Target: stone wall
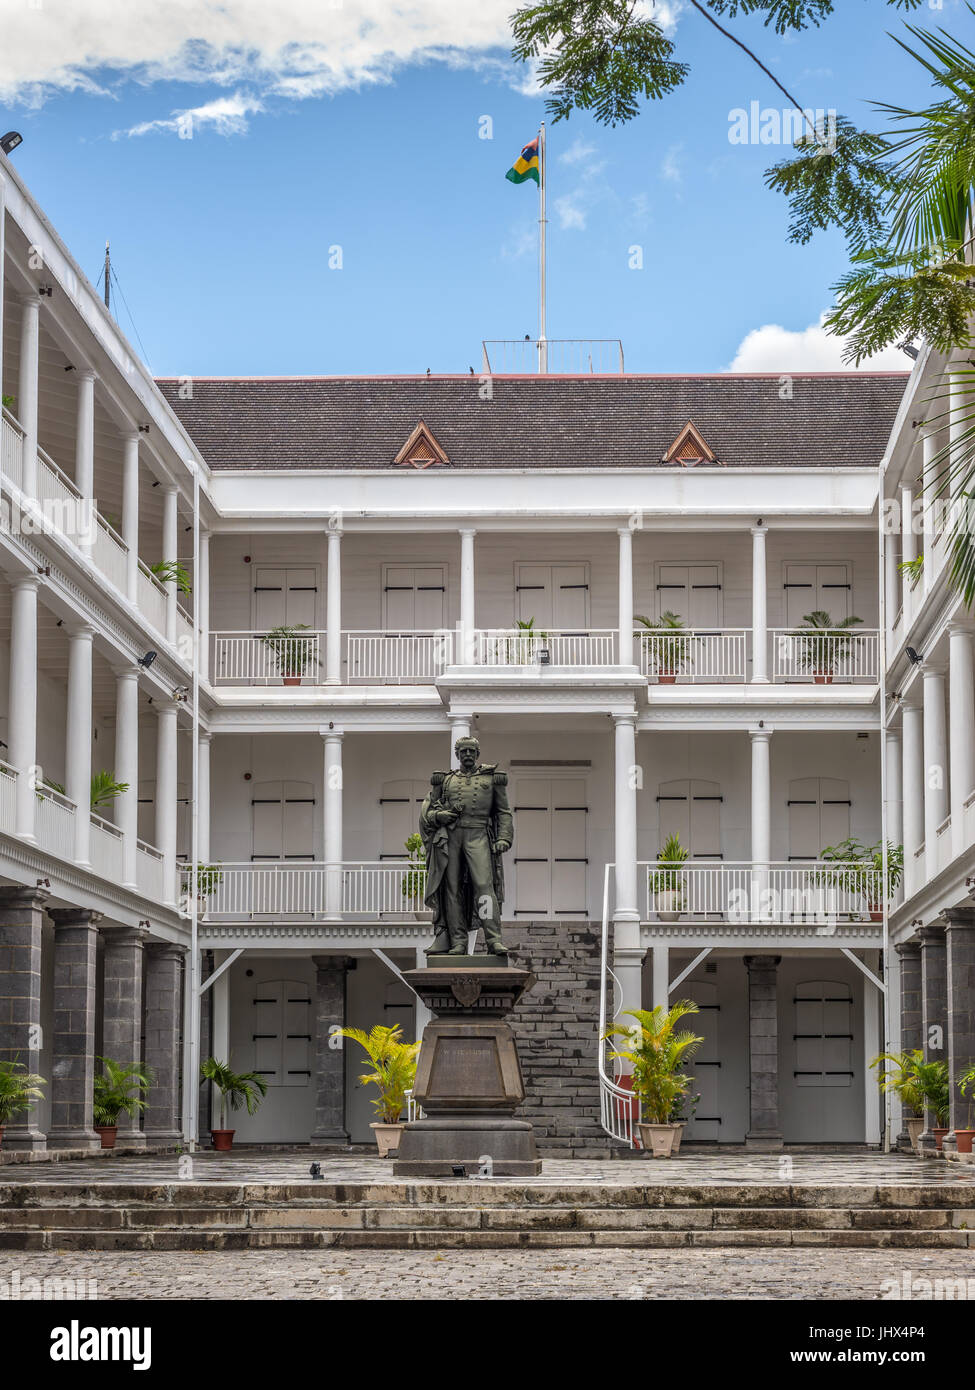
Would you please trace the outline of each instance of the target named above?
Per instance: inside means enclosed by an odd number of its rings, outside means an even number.
[[[600,1126],[596,1046],[599,1006],[600,925],[596,923],[566,920],[504,923],[504,940],[513,954],[511,963],[530,966],[539,981],[508,1018],[516,1037],[526,1088],[526,1101],[518,1112],[533,1122],[539,1151],[552,1157],[595,1157],[628,1152],[612,1142]]]

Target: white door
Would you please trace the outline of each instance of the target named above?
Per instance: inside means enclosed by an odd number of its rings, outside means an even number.
[[[255,568],[253,591],[253,618],[255,630],[266,631],[279,626],[305,626],[315,629],[317,600],[317,571],[315,567],[288,568],[277,566],[259,566]]]
[[[419,812],[423,801],[430,790],[429,781],[403,779],[382,784],[380,799],[381,813],[381,838],[380,859],[401,859],[406,857],[405,841],[412,834],[418,831]]]
[[[846,780],[825,778],[792,779],[788,791],[789,841],[789,860],[815,860],[820,858],[823,848],[836,845],[849,837],[851,804],[849,784]]]
[[[517,777],[511,802],[514,817],[515,837],[513,852],[506,858],[506,871],[510,863],[514,871],[514,891],[506,884],[509,896],[514,898],[514,916],[523,918],[584,917],[588,916],[587,804],[586,781],[582,778]]]
[[[587,564],[566,564],[552,565],[518,564],[516,568],[515,617],[523,623],[533,619],[535,628],[542,631],[584,632],[589,627],[589,572]]]
[[[722,591],[720,566],[716,564],[662,564],[658,566],[656,588],[656,616],[668,611],[676,613],[689,628],[709,630],[720,627],[722,614]]]
[[[312,1079],[312,1010],[311,991],[307,984],[291,980],[264,981],[254,988],[251,1004],[252,1018],[253,1070],[263,1075],[269,1087],[309,1087]]]
[[[849,566],[845,564],[788,563],[785,567],[786,625],[791,628],[799,626],[806,615],[815,610],[828,612],[833,622],[838,622],[851,615],[851,587]]]
[[[671,834],[676,833],[692,858],[713,860],[722,858],[721,846],[720,811],[723,798],[718,783],[700,779],[683,779],[660,784],[657,795],[660,849]]]
[[[435,632],[444,628],[446,613],[446,566],[411,566],[387,565],[383,572],[383,616],[384,630],[388,632]]]
[[[314,861],[314,814],[315,800],[312,784],[294,781],[275,781],[255,785],[252,798],[252,861],[291,860]]]

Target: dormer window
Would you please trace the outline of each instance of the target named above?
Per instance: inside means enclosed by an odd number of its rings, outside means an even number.
[[[688,421],[665,454],[661,462],[676,464],[683,467],[692,467],[704,463],[719,464],[719,460],[707,444],[692,421]]]
[[[425,423],[421,420],[393,460],[394,465],[407,465],[416,468],[427,468],[433,465],[449,465],[449,459],[445,452]]]

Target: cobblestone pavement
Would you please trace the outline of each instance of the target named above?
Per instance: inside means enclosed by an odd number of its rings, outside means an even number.
[[[724,1153],[688,1154],[669,1160],[544,1160],[543,1175],[526,1181],[542,1184],[605,1185],[697,1185],[790,1183],[801,1184],[915,1183],[950,1184],[975,1182],[975,1167],[903,1154],[786,1152],[782,1154],[756,1155],[733,1149]],[[320,1161],[325,1182],[411,1182],[417,1179],[393,1179],[392,1163],[366,1153],[346,1155],[294,1150],[283,1153],[239,1150],[227,1155],[204,1150],[194,1154],[92,1159],[40,1164],[10,1164],[0,1169],[0,1184],[89,1183],[164,1183],[191,1180],[213,1183],[294,1183],[308,1179],[311,1160]],[[525,1183],[526,1178],[491,1181]]]
[[[898,1289],[909,1288],[913,1279],[967,1280],[975,1297],[975,1266],[970,1252],[877,1251],[747,1250],[726,1251],[654,1250],[650,1259],[646,1252],[610,1249],[557,1253],[544,1251],[398,1253],[391,1251],[345,1251],[326,1256],[319,1252],[21,1254],[0,1256],[0,1281],[52,1278],[96,1280],[98,1299],[181,1300],[219,1299],[242,1300],[486,1300],[660,1299],[665,1300],[878,1300],[895,1280]]]

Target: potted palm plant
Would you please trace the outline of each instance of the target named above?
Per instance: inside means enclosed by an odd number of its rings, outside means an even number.
[[[0,1060],[0,1147],[2,1143],[4,1127],[15,1115],[28,1110],[38,1101],[43,1099],[43,1088],[47,1083],[41,1076],[29,1073],[25,1065],[15,1060]]]
[[[188,569],[178,560],[163,560],[154,563],[149,566],[150,571],[163,583],[171,582],[175,584],[177,591],[186,595],[192,592]]]
[[[202,864],[197,865],[194,885],[189,885],[189,892],[194,890],[197,900],[198,916],[204,916],[207,910],[207,900],[224,880],[220,865],[216,864]],[[189,870],[189,877],[193,877],[192,870]]]
[[[881,840],[872,846],[865,846],[856,837],[850,837],[835,846],[828,846],[821,853],[820,860],[837,866],[817,871],[814,876],[818,881],[864,899],[870,920],[877,923],[883,921],[883,848]],[[904,864],[903,846],[888,841],[887,850],[888,888],[891,896],[902,879]]]
[[[211,1056],[201,1063],[200,1072],[201,1080],[210,1081],[220,1093],[220,1127],[211,1130],[214,1151],[231,1152],[235,1130],[226,1128],[228,1106],[233,1112],[245,1107],[248,1115],[254,1115],[267,1091],[267,1084],[261,1073],[253,1072],[234,1074],[228,1064],[219,1061]]]
[[[681,845],[678,833],[673,833],[667,839],[657,858],[658,869],[649,875],[649,890],[658,918],[665,922],[677,922],[686,905],[686,876],[681,867],[689,857],[688,850]]]
[[[638,1127],[643,1148],[657,1158],[670,1157],[679,1141],[684,1122],[672,1119],[682,1097],[686,1096],[693,1080],[683,1069],[704,1039],[688,1031],[676,1031],[681,1019],[699,1010],[694,1001],[682,1000],[667,1009],[662,1004],[651,1010],[629,1010],[624,1012],[636,1020],[636,1026],[615,1024],[606,1031],[605,1037],[621,1037],[626,1040],[623,1046],[611,1052],[610,1056],[632,1067],[631,1088],[639,1103],[641,1116]]]
[[[299,634],[309,630],[307,624],[277,626],[260,638],[272,653],[285,686],[298,686],[307,667],[316,663],[314,638],[304,637]]]
[[[975,1128],[971,1128],[972,1116],[972,1108],[975,1103],[975,1066],[972,1066],[959,1077],[957,1083],[961,1095],[969,1101],[968,1112],[968,1127],[962,1128],[955,1127],[955,1134],[957,1142],[957,1153],[972,1153],[975,1136]]]
[[[401,891],[405,907],[413,911],[417,921],[432,919],[432,911],[425,907],[424,896],[426,877],[426,855],[422,839],[418,832],[413,832],[404,843],[404,847],[407,851],[410,867],[403,875],[401,882]]]
[[[883,1052],[871,1061],[870,1067],[878,1069],[878,1084],[882,1093],[891,1092],[897,1095],[905,1111],[904,1118],[912,1148],[917,1154],[918,1140],[924,1126],[924,1109],[925,1099],[918,1075],[918,1067],[923,1064],[923,1053],[919,1048],[897,1052]]]
[[[356,1042],[364,1049],[373,1067],[373,1071],[362,1074],[358,1079],[358,1084],[375,1086],[380,1094],[371,1101],[380,1117],[369,1125],[375,1133],[379,1158],[385,1158],[398,1149],[400,1136],[404,1127],[401,1117],[406,1100],[406,1092],[412,1089],[415,1080],[420,1042],[407,1043],[402,1041],[402,1029],[400,1025],[391,1026],[375,1025],[368,1034],[362,1029],[350,1027],[337,1030],[340,1035]]]
[[[831,684],[836,668],[849,654],[852,644],[852,635],[850,629],[862,624],[862,619],[852,615],[837,622],[824,610],[815,610],[803,617],[802,627],[791,635],[798,640],[796,657],[799,668],[813,671],[814,682],[818,684]]]
[[[155,1079],[151,1068],[136,1063],[124,1064],[105,1057],[98,1057],[102,1070],[94,1076],[94,1127],[101,1137],[101,1148],[110,1149],[115,1147],[119,1114],[141,1112],[146,1106],[145,1096]]]
[[[948,1132],[950,1109],[950,1079],[947,1061],[936,1061],[926,1062],[920,1061],[916,1067],[918,1082],[927,1108],[933,1111],[937,1122],[930,1132],[935,1136],[937,1150],[941,1150],[944,1137]]]
[[[688,632],[684,620],[677,614],[669,610],[661,614],[659,620],[653,620],[644,615],[634,615],[636,621],[642,624],[647,631],[641,634],[641,642],[647,657],[647,666],[656,670],[658,684],[674,684],[677,676],[692,660],[690,649],[693,638]]]

